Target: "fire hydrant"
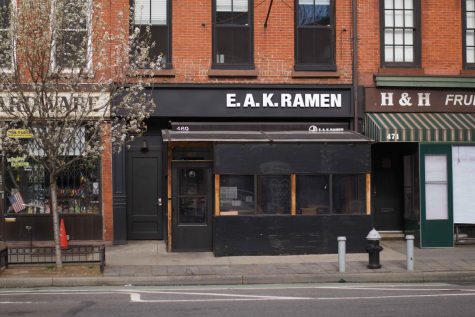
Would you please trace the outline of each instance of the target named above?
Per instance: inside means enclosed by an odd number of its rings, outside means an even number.
[[[366,248],[367,253],[368,251],[369,257],[369,264],[366,266],[370,269],[377,269],[381,268],[380,259],[380,253],[383,249],[383,247],[379,245],[381,237],[379,233],[373,228],[368,234],[366,238],[368,240],[368,244]]]

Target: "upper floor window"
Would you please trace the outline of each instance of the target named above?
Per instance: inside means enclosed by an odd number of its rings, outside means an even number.
[[[335,59],[334,10],[334,0],[296,0],[296,55],[296,70],[336,70]]]
[[[54,68],[58,70],[71,69],[84,69],[89,68],[92,61],[92,48],[90,32],[91,32],[91,21],[92,5],[91,0],[86,1],[68,0],[56,0],[55,5],[55,26],[53,30],[54,34],[55,47],[54,54]]]
[[[11,31],[11,20],[12,8],[13,4],[12,0],[0,0],[0,69],[7,71],[11,70],[13,66],[13,60],[14,56],[13,43]]]
[[[417,66],[419,63],[419,44],[418,13],[418,0],[382,0],[382,7],[381,16],[383,32],[382,33],[382,64],[386,66]]]
[[[149,56],[151,61],[155,61],[160,56],[160,63],[166,68],[171,66],[170,32],[169,21],[169,13],[170,5],[168,0],[131,0],[131,3],[133,15],[133,28],[139,28],[141,37],[149,37],[149,43],[152,44],[149,50]]]
[[[466,66],[471,67],[475,67],[475,0],[465,0],[464,5],[464,13],[465,17],[464,22],[464,61]]]
[[[252,39],[252,14],[253,0],[214,0],[214,22],[213,45],[213,67],[218,68],[253,68],[253,56],[252,52],[253,48]]]

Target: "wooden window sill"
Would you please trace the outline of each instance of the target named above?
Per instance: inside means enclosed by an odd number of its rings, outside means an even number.
[[[208,72],[208,77],[241,77],[254,78],[258,77],[258,73],[257,70],[238,70],[218,69],[209,69]]]
[[[338,71],[299,71],[293,70],[291,76],[293,78],[339,78],[340,76],[340,72]]]
[[[141,76],[152,77],[175,77],[176,73],[174,69],[161,69],[159,70],[139,70],[131,72],[126,75],[129,77],[137,77]]]

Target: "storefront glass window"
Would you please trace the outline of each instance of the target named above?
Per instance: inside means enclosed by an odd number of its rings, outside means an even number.
[[[300,175],[296,177],[297,199],[297,214],[306,215],[328,214],[330,210],[330,188],[329,175]]]
[[[258,176],[258,214],[290,214],[290,199],[291,193],[290,178],[289,174],[284,176]]]
[[[26,215],[51,214],[49,190],[49,176],[44,167],[37,163],[23,156],[21,157],[10,157],[6,158],[5,175],[5,213],[8,215],[17,214]],[[100,187],[98,166],[97,162],[87,164],[83,162],[77,162],[61,173],[58,179],[58,211],[63,214],[99,214],[101,210],[100,205]]]
[[[333,214],[363,214],[365,210],[365,175],[333,175],[332,181],[333,183]]]
[[[246,215],[255,213],[255,209],[254,176],[250,175],[241,176],[233,175],[222,175],[220,178],[220,210],[223,214],[234,215]]]

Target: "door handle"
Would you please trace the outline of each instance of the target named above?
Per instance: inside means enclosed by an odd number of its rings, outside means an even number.
[[[158,198],[157,203],[158,206],[162,206],[163,205],[162,200],[162,198]]]

